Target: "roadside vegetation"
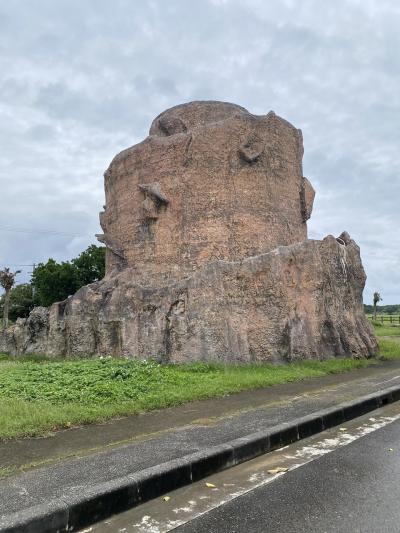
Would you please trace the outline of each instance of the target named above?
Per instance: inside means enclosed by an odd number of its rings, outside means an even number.
[[[4,319],[7,314],[5,322],[14,322],[19,318],[26,318],[35,306],[49,306],[55,302],[64,300],[83,286],[102,279],[105,273],[105,247],[101,246],[91,245],[71,261],[66,261],[59,263],[50,258],[46,263],[40,263],[34,267],[30,283],[26,283],[14,285],[14,280],[5,293],[0,295],[0,318]],[[8,279],[10,274],[14,276],[20,272],[13,273],[5,269]],[[0,285],[3,285],[2,278],[0,270]]]
[[[107,419],[175,405],[193,400],[221,396],[247,389],[257,388],[352,370],[375,364],[376,360],[336,359],[324,361],[305,361],[283,365],[260,364],[247,366],[198,363],[182,365],[162,365],[152,362],[106,358],[102,359],[51,360],[42,356],[30,356],[15,358],[0,354],[0,439],[42,435],[58,429]],[[385,359],[400,358],[400,328],[376,326],[376,331],[380,339],[381,357]]]
[[[400,326],[383,325],[378,322],[374,324],[375,332],[378,338],[380,350],[380,357],[385,360],[400,359]]]

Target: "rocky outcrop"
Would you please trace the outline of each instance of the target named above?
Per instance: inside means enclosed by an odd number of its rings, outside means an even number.
[[[301,131],[271,112],[264,116],[256,116],[236,105],[218,102],[193,102],[167,110],[154,120],[148,137],[142,142],[122,152],[115,157],[105,174],[106,205],[99,217],[104,234],[97,237],[107,246],[107,275],[130,267],[132,279],[146,285],[155,286],[185,277],[217,260],[236,261],[266,252],[280,245],[288,245],[307,239],[306,221],[311,215],[314,193],[312,186],[302,173],[303,145]]]
[[[362,299],[365,277],[357,244],[345,232],[337,238],[329,236],[321,241],[307,239],[306,222],[311,214],[315,190],[302,174],[302,132],[271,112],[260,118],[233,104],[213,102],[195,102],[167,110],[153,121],[148,139],[116,156],[105,174],[106,206],[100,218],[104,233],[98,237],[107,247],[106,279],[82,288],[73,296],[46,309],[39,308],[0,335],[0,350],[14,353],[37,352],[58,356],[95,355],[152,358],[165,362],[212,360],[231,362],[269,361],[282,362],[303,358],[370,357],[377,353],[377,342],[363,312]]]
[[[279,247],[267,253],[237,261],[215,261],[188,278],[157,288],[144,287],[133,282],[131,269],[125,269],[117,275],[86,287],[64,302],[54,304],[49,310],[37,308],[27,320],[19,320],[2,349],[10,349],[14,354],[30,351],[60,356],[96,354],[157,359],[164,362],[178,362],[198,360],[212,360],[244,362],[257,361],[283,362],[303,358],[321,359],[340,356],[369,357],[375,355],[377,347],[373,333],[365,318],[361,301],[365,278],[357,245],[345,234],[339,241],[330,235],[322,241],[309,240],[289,246]]]

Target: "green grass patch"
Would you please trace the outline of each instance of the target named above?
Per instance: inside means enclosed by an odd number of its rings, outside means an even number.
[[[376,334],[378,338],[380,353],[380,357],[385,360],[389,360],[400,359],[400,327],[396,326],[392,326],[388,325],[384,326],[378,323],[379,324],[374,324],[374,329]]]
[[[182,365],[160,365],[154,362],[112,359],[87,359],[67,361],[50,361],[43,357],[32,360],[4,357],[0,364],[0,439],[42,435],[60,428],[81,424],[86,424],[111,418],[176,405],[193,400],[221,396],[247,389],[251,389],[356,369],[370,365],[373,361],[346,359],[320,361],[307,361],[285,365],[260,364],[247,366],[197,363]]]
[[[379,324],[375,324],[374,327],[375,332],[378,337],[387,336],[399,336],[400,338],[400,327],[398,326],[383,325]]]
[[[375,360],[333,359],[322,361],[305,361],[283,365],[260,364],[246,365],[230,365],[197,363],[181,365],[160,365],[151,361],[126,360],[109,358],[99,359],[52,360],[43,356],[25,356],[16,358],[0,353],[0,439],[43,435],[58,429],[80,424],[87,424],[112,418],[177,405],[193,400],[222,396],[248,389],[252,389],[357,369],[374,364]],[[381,359],[400,359],[400,334],[400,328],[388,326],[375,327],[379,340]]]
[[[381,338],[379,341],[380,353],[380,357],[385,360],[389,360],[400,359],[400,338],[396,339]]]

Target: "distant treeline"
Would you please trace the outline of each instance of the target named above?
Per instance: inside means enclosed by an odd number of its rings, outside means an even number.
[[[396,314],[400,314],[400,304],[395,304],[397,305],[387,305],[377,306],[377,314],[386,314],[391,315]],[[364,303],[364,310],[366,314],[372,314],[373,312],[373,305],[365,305]]]

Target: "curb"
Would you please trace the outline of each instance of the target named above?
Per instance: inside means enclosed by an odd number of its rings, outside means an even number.
[[[76,531],[115,514],[122,512],[171,491],[199,480],[211,474],[218,472],[341,424],[381,407],[400,400],[400,386],[395,386],[314,413],[274,427],[233,440],[225,444],[209,448],[144,470],[118,479],[74,491],[70,489],[61,500],[53,501],[0,518],[0,533],[57,533]]]

